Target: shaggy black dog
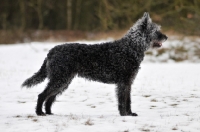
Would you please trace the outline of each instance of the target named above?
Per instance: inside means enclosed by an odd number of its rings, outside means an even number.
[[[38,95],[38,99],[37,103],[36,112],[37,115],[46,115],[42,110],[43,104],[45,100],[45,106],[46,114],[52,114],[51,107],[56,98],[57,95],[62,93],[66,89],[67,89],[74,76],[78,75],[79,77],[88,78],[86,79],[112,84],[117,84],[116,92],[118,100],[118,106],[119,112],[121,116],[137,116],[137,113],[132,113],[131,108],[131,98],[130,94],[131,90],[131,85],[137,74],[144,56],[145,51],[152,47],[161,47],[162,44],[168,37],[160,32],[160,26],[152,22],[150,17],[148,13],[144,13],[143,17],[136,22],[130,29],[125,36],[118,40],[111,42],[107,42],[100,44],[91,45],[81,44],[76,43],[59,45],[50,50],[39,71],[30,78],[25,81],[22,85],[23,86],[31,87],[41,82],[48,77],[49,81],[45,89],[42,93]]]

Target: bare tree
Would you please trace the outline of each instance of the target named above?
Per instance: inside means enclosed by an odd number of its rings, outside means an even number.
[[[33,8],[37,13],[39,24],[38,25],[38,29],[42,29],[43,27],[43,19],[42,8],[42,4],[43,0],[39,0],[35,1],[36,0],[32,1],[29,1],[29,6]]]
[[[26,27],[26,18],[25,5],[25,1],[23,0],[19,0],[20,9],[21,17],[21,30],[24,30]]]
[[[72,15],[72,8],[71,10],[72,5],[72,1],[70,0],[66,0],[66,8],[67,6],[66,10],[67,14],[66,12],[67,16],[67,23],[66,26],[67,24],[67,29],[71,29]]]

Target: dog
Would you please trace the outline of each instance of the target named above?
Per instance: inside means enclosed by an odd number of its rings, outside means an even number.
[[[140,65],[143,60],[145,52],[150,48],[157,48],[161,47],[163,42],[167,40],[167,36],[160,32],[160,26],[155,23],[153,23],[148,13],[145,12],[144,14],[130,29],[121,39],[110,42],[106,42],[104,43],[91,45],[75,43],[65,44],[60,45],[56,46],[50,50],[41,67],[39,71],[25,81],[21,86],[31,87],[42,82],[47,77],[49,81],[46,87],[43,92],[38,95],[36,110],[36,114],[39,116],[43,116],[47,114],[52,115],[51,109],[52,105],[55,101],[57,95],[62,93],[69,85],[72,80],[76,75],[90,80],[111,84],[116,84],[116,93],[118,101],[118,109],[121,116],[137,116],[137,114],[132,112],[131,107],[131,86],[140,68]],[[46,114],[42,110],[42,106],[45,101],[45,108]]]

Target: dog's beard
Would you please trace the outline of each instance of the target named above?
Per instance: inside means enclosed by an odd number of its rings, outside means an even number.
[[[154,48],[158,48],[162,47],[163,44],[161,44],[167,40],[165,39],[163,40],[153,40],[152,43],[152,47]]]
[[[153,41],[153,43],[152,47],[155,48],[160,48],[162,46],[162,42],[160,41]]]

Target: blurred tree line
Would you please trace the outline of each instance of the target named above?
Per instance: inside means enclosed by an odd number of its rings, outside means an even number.
[[[132,25],[136,20],[142,16],[145,11],[149,12],[153,20],[154,21],[162,25],[163,28],[186,34],[193,34],[198,35],[200,32],[200,0],[0,0],[0,30],[23,30],[21,31],[30,30],[61,30],[65,29],[69,30],[98,31],[105,31],[115,29],[126,29]]]

